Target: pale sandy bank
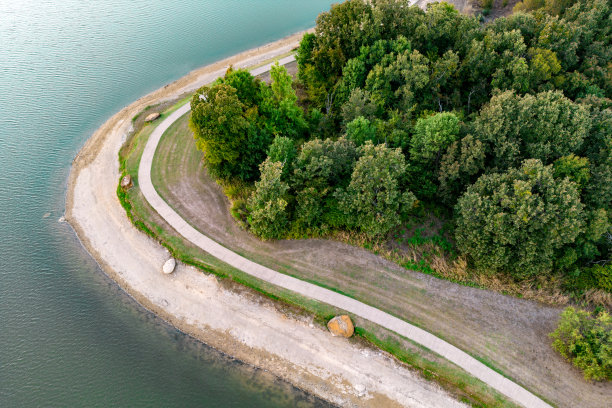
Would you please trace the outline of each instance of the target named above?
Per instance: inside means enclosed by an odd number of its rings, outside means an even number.
[[[250,364],[263,368],[307,391],[342,406],[371,406],[446,407],[463,406],[435,384],[424,380],[383,353],[359,345],[344,339],[331,337],[327,331],[312,325],[309,318],[288,316],[280,312],[270,300],[247,292],[230,291],[221,286],[215,277],[181,264],[172,276],[161,274],[161,266],[168,256],[164,248],[131,225],[116,196],[116,190],[119,174],[117,154],[131,125],[131,118],[147,106],[177,97],[204,84],[221,75],[229,64],[236,66],[251,66],[287,52],[296,46],[301,37],[301,33],[197,70],[131,104],[112,117],[93,134],[74,160],[68,184],[66,218],[74,228],[82,243],[106,273],[141,304],[178,328],[212,346]]]

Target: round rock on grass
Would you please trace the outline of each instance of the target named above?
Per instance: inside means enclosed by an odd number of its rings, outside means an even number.
[[[163,273],[165,274],[169,274],[173,273],[176,267],[176,260],[173,258],[169,258],[164,264],[162,268]]]
[[[333,318],[328,322],[327,326],[332,335],[336,336],[340,336],[348,338],[352,336],[354,332],[354,326],[349,316],[345,315],[341,315]]]

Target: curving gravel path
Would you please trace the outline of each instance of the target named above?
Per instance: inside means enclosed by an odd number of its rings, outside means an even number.
[[[151,178],[151,168],[156,149],[163,134],[173,123],[190,110],[190,104],[187,103],[169,116],[153,131],[147,142],[142,155],[138,174],[139,186],[145,198],[158,214],[182,236],[213,256],[238,269],[259,279],[344,310],[351,314],[361,317],[395,332],[437,353],[462,368],[469,373],[520,404],[528,408],[552,407],[524,388],[501,375],[461,350],[436,336],[380,310],[338,293],[280,273],[251,261],[224,247],[196,230],[164,201],[154,188]],[[268,71],[272,64],[250,70],[254,76]],[[296,60],[293,56],[282,58],[279,63],[283,65]]]

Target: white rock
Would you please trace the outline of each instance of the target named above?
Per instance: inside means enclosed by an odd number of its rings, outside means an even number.
[[[176,260],[173,258],[169,258],[164,264],[162,269],[164,274],[171,274],[175,270],[176,264]]]
[[[122,177],[120,184],[122,188],[126,189],[132,186],[132,179],[130,175],[129,174]]]
[[[363,396],[365,394],[366,388],[364,385],[360,384],[357,384],[353,386],[356,392],[357,392],[359,396]]]

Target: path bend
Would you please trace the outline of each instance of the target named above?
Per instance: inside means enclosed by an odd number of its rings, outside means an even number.
[[[171,125],[191,109],[188,102],[161,122],[151,134],[144,148],[138,171],[139,184],[142,194],[156,212],[185,239],[222,261],[254,277],[283,288],[341,309],[386,328],[435,352],[463,369],[472,375],[521,405],[530,408],[551,408],[551,406],[529,391],[498,373],[468,354],[447,342],[428,332],[378,309],[341,294],[278,272],[249,260],[217,243],[194,228],[166,203],[158,193],[152,183],[151,170],[156,149],[163,135]],[[272,64],[268,64],[250,71],[255,76],[269,71]],[[294,55],[279,59],[279,64],[284,65],[295,60]]]

